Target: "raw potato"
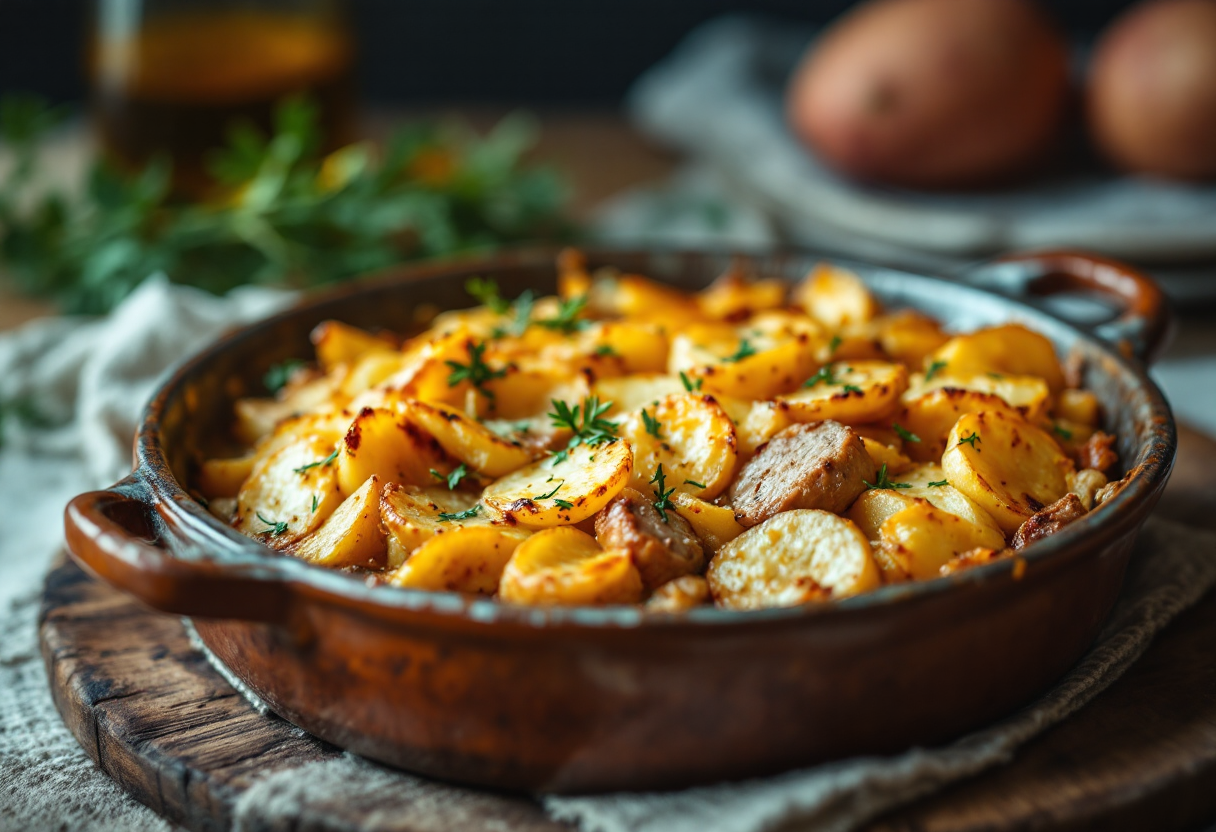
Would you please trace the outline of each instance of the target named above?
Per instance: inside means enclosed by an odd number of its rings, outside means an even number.
[[[926,359],[926,368],[933,362],[943,362],[942,373],[952,377],[977,376],[992,373],[1003,375],[1035,376],[1044,380],[1053,394],[1065,389],[1065,378],[1051,341],[1044,336],[1018,324],[1005,324],[986,328],[954,337]]]
[[[597,380],[591,390],[603,404],[612,403],[607,415],[616,416],[633,412],[644,406],[650,406],[669,395],[686,392],[682,383],[678,377],[661,373],[649,373]]]
[[[737,443],[734,424],[713,396],[683,393],[667,396],[654,405],[632,414],[620,423],[620,435],[628,440],[634,449],[633,486],[642,491],[649,491],[648,483],[661,463],[669,486],[710,500],[724,491],[733,476],[738,462]],[[647,430],[646,418],[657,420],[657,437]]]
[[[939,463],[946,449],[949,432],[962,414],[983,411],[1002,411],[1016,417],[1018,413],[998,396],[960,388],[944,387],[917,396],[905,395],[903,409],[898,418],[899,424],[920,438],[920,443],[908,443],[904,449],[912,459],[921,462]]]
[[[958,555],[976,548],[1002,548],[1005,540],[1001,537],[996,547],[992,547],[987,531],[955,515],[936,508],[924,501],[916,500],[911,505],[887,518],[879,529],[879,546],[873,551],[887,581],[911,579],[922,580],[938,576],[945,565]]]
[[[1026,518],[1062,497],[1068,490],[1066,475],[1074,470],[1073,463],[1061,451],[1050,435],[1019,418],[998,411],[963,414],[948,437],[948,448],[942,459],[942,467],[950,484],[972,499],[990,514],[1005,534],[1013,534]],[[972,442],[962,443],[973,436],[979,437]]]
[[[476,421],[445,405],[413,401],[406,404],[405,414],[433,436],[449,454],[475,470],[492,477],[499,477],[530,463],[534,457],[519,445],[508,442]]]
[[[813,510],[791,510],[777,515],[745,532],[726,545],[713,557],[706,576],[716,604],[722,607],[741,610],[788,606],[850,596],[876,588],[880,583],[879,571],[864,535],[851,521],[828,512]]]
[[[385,534],[380,525],[381,482],[373,476],[357,491],[341,503],[318,530],[301,540],[288,550],[290,554],[316,564],[333,568],[358,567],[378,568],[385,566],[387,550]]]
[[[528,536],[522,530],[486,525],[470,525],[456,528],[449,532],[434,536],[415,551],[389,578],[390,583],[403,587],[436,591],[451,591],[489,595],[497,591],[505,566],[515,550]]]
[[[794,302],[819,322],[832,329],[837,329],[847,324],[863,323],[871,320],[879,311],[877,303],[859,277],[850,271],[828,263],[821,263],[816,266],[794,290]]]
[[[352,423],[340,445],[336,465],[340,487],[345,495],[354,494],[370,476],[378,476],[381,481],[402,484],[428,485],[435,482],[431,469],[446,475],[456,466],[436,439],[406,414],[393,410],[364,408]]]
[[[507,564],[499,586],[499,598],[512,603],[535,605],[572,605],[632,604],[640,601],[643,590],[642,581],[627,552],[602,549],[593,537],[573,527],[555,527],[538,532],[518,547]]]
[[[484,491],[484,501],[510,520],[534,529],[578,523],[592,516],[610,502],[628,484],[633,462],[633,449],[626,440],[617,441],[592,447],[582,444],[570,451],[566,459],[555,464],[553,459],[541,460],[512,473],[492,484]],[[549,498],[541,499],[541,495],[552,494]],[[570,505],[565,507],[559,500]]]
[[[684,612],[707,603],[712,599],[707,580],[699,575],[686,575],[668,582],[657,588],[645,604],[647,612],[673,613]]]
[[[900,396],[908,387],[907,370],[902,365],[876,361],[835,362],[825,368],[834,379],[835,384],[824,380],[789,395],[780,396],[777,401],[784,406],[792,419],[803,422],[834,420],[847,424],[877,421],[892,414],[898,407]]]
[[[413,551],[434,536],[468,525],[488,525],[492,520],[484,509],[470,517],[457,520],[441,520],[440,514],[458,514],[468,510],[478,503],[476,496],[462,492],[436,488],[428,488],[390,483],[383,488],[380,504],[381,523],[388,534],[389,566],[396,566],[404,562]]]
[[[670,498],[675,507],[676,512],[690,524],[703,545],[708,549],[711,554],[716,552],[724,545],[743,533],[744,527],[737,522],[732,509],[711,503],[687,493],[677,491]]]
[[[329,458],[335,447],[321,437],[310,437],[280,449],[259,463],[239,491],[235,528],[246,535],[257,538],[273,548],[281,550],[316,530],[342,501],[334,464],[315,464]]]

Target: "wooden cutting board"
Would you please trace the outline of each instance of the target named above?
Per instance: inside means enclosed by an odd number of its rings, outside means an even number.
[[[148,611],[63,561],[47,576],[40,622],[41,645],[54,697],[68,727],[95,762],[138,799],[168,819],[194,830],[229,830],[238,798],[263,774],[341,756],[341,751],[274,717],[260,715],[191,647],[180,619]],[[1083,710],[1023,748],[1012,764],[964,783],[876,822],[874,832],[1008,832],[1031,829],[1183,830],[1216,820],[1216,596],[1211,595],[1168,627],[1136,666]],[[385,790],[373,798],[309,808],[317,817],[302,818],[300,828],[357,831],[373,814],[394,819],[394,828],[412,832],[486,827],[513,832],[569,829],[546,818],[535,803],[525,798],[483,793],[474,801],[452,801],[451,787],[433,783],[434,795]],[[1216,529],[1216,441],[1183,429],[1177,469],[1158,511],[1175,519]]]

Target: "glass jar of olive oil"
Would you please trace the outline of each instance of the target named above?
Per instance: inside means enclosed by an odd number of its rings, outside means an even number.
[[[141,167],[157,154],[168,154],[174,165],[174,187],[185,195],[204,195],[210,186],[206,160],[209,150],[225,143],[231,123],[245,119],[269,132],[276,103],[286,96],[306,94],[317,107],[327,150],[349,142],[353,128],[352,78],[353,42],[341,0],[97,0],[93,35],[86,61],[94,92],[94,112],[103,150],[114,163],[127,168]]]

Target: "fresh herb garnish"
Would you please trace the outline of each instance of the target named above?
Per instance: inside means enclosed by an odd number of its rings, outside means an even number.
[[[823,366],[813,375],[804,382],[802,388],[812,388],[821,383],[829,385],[837,385],[843,383],[835,376],[836,370],[835,365],[829,364]],[[850,372],[852,367],[845,367],[842,372]],[[851,387],[854,385],[846,385],[846,387]]]
[[[641,413],[646,433],[661,441],[662,437],[661,432],[662,426],[659,420],[655,417],[651,416],[647,409],[642,408]]]
[[[942,480],[938,481],[930,481],[926,484],[930,487],[941,487],[948,486],[949,484],[948,480]]]
[[[997,380],[1002,380],[1005,378],[1002,374],[994,372],[988,372],[987,375],[991,378]]]
[[[449,474],[445,475],[434,469],[429,469],[429,473],[438,480],[447,484],[448,488],[453,491],[457,488],[462,479],[468,476],[469,472],[466,464],[462,463]]]
[[[934,360],[930,364],[925,373],[925,381],[929,381],[947,366],[947,362],[938,360]]]
[[[887,472],[887,464],[883,463],[879,470],[876,482],[873,484],[863,480],[863,482],[869,490],[882,489],[905,489],[912,488],[912,484],[908,483],[894,482],[889,479]]]
[[[478,514],[481,507],[479,503],[464,511],[453,513],[439,513],[438,518],[442,521],[454,521],[470,519]]]
[[[482,359],[487,345],[483,342],[470,342],[468,346],[469,358],[469,364],[464,364],[451,360],[445,362],[452,370],[448,378],[448,386],[454,387],[462,382],[467,381],[471,384],[484,396],[488,399],[494,399],[493,391],[486,389],[485,384],[491,380],[504,377],[506,373],[505,369],[492,370]]]
[[[657,498],[652,504],[661,516],[664,522],[668,522],[667,511],[676,508],[670,501],[670,496],[675,492],[676,488],[666,489],[665,484],[665,475],[661,462],[657,468],[649,484],[658,485],[654,492]]]
[[[269,527],[269,528],[261,533],[270,536],[279,536],[287,532],[289,527],[288,523],[284,521],[278,522],[271,521],[264,517],[258,512],[256,515],[257,519]]]
[[[560,508],[568,510],[573,508],[573,503],[562,499],[555,499],[554,503]]]
[[[747,338],[743,338],[739,343],[738,347],[735,353],[722,359],[722,363],[735,363],[756,354],[756,351]]]
[[[918,436],[897,423],[892,423],[892,428],[902,440],[909,442],[918,443],[922,441]]]
[[[558,483],[550,492],[531,498],[533,500],[540,500],[552,498],[564,484],[564,480]]]
[[[844,384],[842,389],[845,394],[850,394],[855,393],[860,395],[864,395],[864,391],[859,387],[855,385],[846,383]]]
[[[588,327],[589,322],[578,317],[586,306],[588,298],[584,295],[579,295],[562,301],[555,317],[550,319],[534,320],[534,324],[568,334]]]
[[[311,509],[311,513],[315,514],[318,508],[319,504],[319,495],[313,494],[312,498]]]
[[[596,347],[594,354],[598,356],[617,356],[618,354],[611,345],[603,344]]]
[[[272,393],[277,393],[287,385],[295,374],[306,366],[305,362],[298,359],[289,359],[269,367],[263,378],[264,384],[268,391]]]
[[[956,446],[960,446],[964,444],[969,444],[974,450],[976,447],[976,443],[982,440],[978,433],[973,431],[969,436],[960,438]]]
[[[700,391],[702,387],[704,379],[698,377],[695,381],[690,379],[688,375],[683,371],[679,371],[679,377],[684,387],[687,392],[693,392]]]
[[[1052,432],[1059,436],[1065,440],[1070,440],[1074,437],[1072,431],[1061,426],[1057,423],[1052,423]]]
[[[565,401],[551,400],[554,410],[548,414],[554,426],[571,430],[574,434],[567,447],[567,452],[581,443],[590,446],[595,446],[617,440],[618,424],[602,417],[612,406],[612,402],[601,403],[596,395],[585,397],[582,403],[571,408]]]
[[[842,339],[840,335],[834,335],[829,341],[827,353],[829,358],[835,353],[842,343]]]
[[[303,474],[314,468],[328,466],[334,462],[339,453],[339,449],[335,449],[332,453],[325,458],[293,469],[293,473]]]
[[[703,489],[707,487],[705,484],[691,480],[692,479],[685,479],[683,484],[689,484],[695,487]]]
[[[531,425],[525,421],[514,423],[513,430],[517,433],[521,433],[525,434],[529,433],[531,429]]]
[[[532,322],[531,317],[535,298],[533,292],[529,289],[522,292],[511,305],[512,319],[508,326],[496,328],[492,333],[492,337],[499,338],[507,335],[522,336]]]
[[[466,293],[497,314],[505,314],[511,307],[510,303],[501,297],[498,285],[493,279],[485,278],[478,276],[472,276],[466,281],[464,286]]]

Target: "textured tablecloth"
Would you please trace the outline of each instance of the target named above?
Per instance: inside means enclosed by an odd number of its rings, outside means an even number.
[[[58,319],[41,322],[0,338],[0,401],[26,400],[54,427],[31,428],[11,425],[0,458],[0,662],[0,830],[164,830],[167,824],[133,801],[90,762],[61,723],[49,696],[35,633],[41,579],[62,538],[61,507],[75,492],[112,483],[129,469],[130,440],[140,408],[167,366],[237,323],[262,315],[284,302],[283,294],[245,290],[224,301],[158,280],[146,284],[107,320]],[[852,760],[763,780],[669,794],[548,799],[545,805],[554,816],[576,821],[589,830],[720,830],[752,832],[798,817],[815,829],[847,830],[866,817],[1010,758],[1020,743],[1076,709],[1120,674],[1148,644],[1153,633],[1216,581],[1216,536],[1154,521],[1141,540],[1124,596],[1101,642],[1061,685],[1038,703],[1006,721],[942,749],[918,749],[892,758]],[[267,778],[241,799],[237,823],[294,830],[301,814],[333,800],[357,800],[361,790],[387,788],[418,794],[421,779],[350,757]],[[429,790],[427,808],[441,828],[459,828],[462,809],[480,798],[476,791],[443,786],[441,801]],[[369,829],[402,829],[408,817],[369,817]]]

